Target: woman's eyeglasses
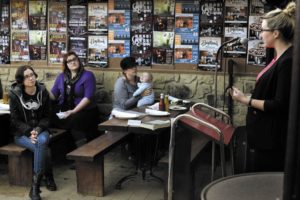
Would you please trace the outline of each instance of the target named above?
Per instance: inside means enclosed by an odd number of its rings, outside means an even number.
[[[66,61],[68,65],[69,64],[72,62],[77,62],[79,60],[75,57]]]
[[[277,29],[261,29],[261,32],[272,32],[276,30]]]
[[[28,79],[27,80],[31,78],[35,78],[35,74],[33,73],[31,73],[27,75],[24,75],[24,79]]]

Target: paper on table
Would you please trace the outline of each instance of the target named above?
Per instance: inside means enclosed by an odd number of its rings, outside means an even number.
[[[9,105],[7,104],[0,103],[0,110],[4,110],[8,111],[9,109]]]
[[[112,115],[113,116],[120,119],[132,119],[140,117],[145,114],[137,112],[131,111],[126,111],[113,109],[111,113]]]
[[[150,106],[147,107],[154,110],[159,110],[159,102],[156,103]]]
[[[149,109],[145,109],[145,113],[146,113],[153,116],[166,116],[170,115],[170,113],[165,111],[160,111]]]

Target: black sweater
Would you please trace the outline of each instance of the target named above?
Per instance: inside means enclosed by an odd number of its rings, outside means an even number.
[[[262,149],[271,149],[284,150],[286,146],[287,129],[289,105],[291,80],[292,60],[293,47],[291,47],[283,53],[268,71],[264,73],[256,83],[252,96],[253,99],[264,100],[264,112],[249,106],[247,115],[246,124],[248,136],[248,140],[250,147]]]
[[[39,99],[38,103],[39,105],[39,109],[30,109],[30,106],[26,108],[24,96],[25,96],[23,88],[17,84],[13,84],[11,89],[9,93],[10,101],[11,123],[11,133],[16,136],[22,136],[20,135],[30,136],[30,132],[34,129],[39,133],[47,129],[48,129],[50,117],[50,103],[49,94],[43,85],[37,83],[37,91],[33,98],[35,99]]]

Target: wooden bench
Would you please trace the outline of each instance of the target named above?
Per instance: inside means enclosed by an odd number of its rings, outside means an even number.
[[[84,195],[99,196],[104,196],[104,156],[106,153],[126,139],[128,135],[128,132],[117,132],[109,131],[104,134],[84,145],[67,154],[67,159],[75,160],[76,171],[77,183],[77,192]]]
[[[33,157],[32,152],[31,152],[25,148],[19,146],[14,143],[11,143],[4,146],[0,147],[0,154],[7,155],[8,157],[8,168],[9,184],[12,185],[27,186],[31,185],[32,178],[33,172],[32,161],[33,163]],[[61,129],[51,128],[50,127],[49,132],[53,134],[50,135],[50,141],[51,143],[57,140],[67,133],[67,131]]]

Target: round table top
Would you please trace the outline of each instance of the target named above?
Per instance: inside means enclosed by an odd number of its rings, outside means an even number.
[[[211,183],[204,188],[201,193],[201,200],[277,200],[282,199],[283,181],[283,172],[261,172],[259,173],[253,173],[241,174],[222,178]]]

